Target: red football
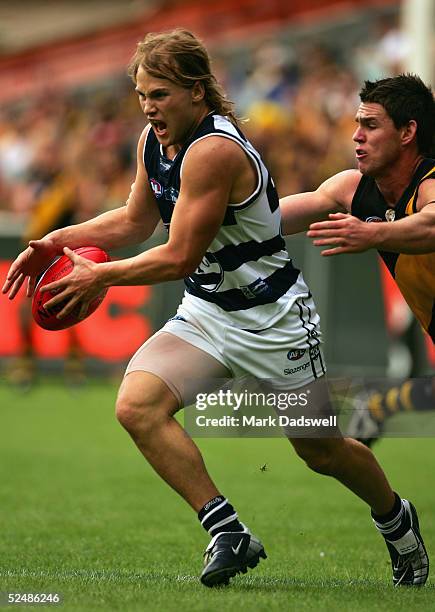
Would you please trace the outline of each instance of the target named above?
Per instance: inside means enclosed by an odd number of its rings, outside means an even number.
[[[73,263],[65,254],[55,259],[40,277],[36,286],[32,303],[32,314],[34,319],[38,325],[45,329],[54,331],[64,329],[80,322],[78,318],[80,307],[79,303],[71,313],[62,319],[57,319],[56,315],[62,310],[64,303],[59,304],[48,311],[44,308],[44,304],[52,298],[55,293],[50,291],[41,293],[40,288],[69,274],[73,268]],[[97,263],[103,263],[111,260],[106,252],[97,247],[81,247],[73,250],[74,252],[83,257]],[[107,292],[107,288],[99,294],[90,304],[86,316],[87,317],[94,312],[103,300]]]

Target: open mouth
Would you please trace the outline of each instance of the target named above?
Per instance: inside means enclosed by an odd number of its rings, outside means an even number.
[[[153,120],[152,122],[151,120],[152,126],[157,136],[161,136],[165,135],[167,130],[167,126],[165,122],[161,121],[157,121]]]
[[[356,149],[356,158],[359,160],[367,156],[367,154],[364,150],[360,149]]]

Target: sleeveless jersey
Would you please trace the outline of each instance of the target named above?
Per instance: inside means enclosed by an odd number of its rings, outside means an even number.
[[[310,295],[300,272],[292,265],[281,232],[281,220],[278,197],[273,181],[259,155],[242,133],[225,117],[211,113],[203,121],[172,161],[166,158],[153,130],[149,130],[144,149],[144,162],[150,184],[157,202],[163,223],[169,233],[172,214],[181,188],[184,159],[193,143],[210,136],[220,136],[232,140],[244,150],[256,171],[257,183],[254,192],[243,203],[229,204],[222,224],[195,272],[185,279],[185,294],[183,305],[200,314],[204,310],[217,316],[230,315],[230,325],[256,330],[270,326],[288,310],[297,297]],[[204,164],[210,163],[209,159],[204,159]]]
[[[416,317],[435,343],[435,253],[421,254],[402,254],[379,250],[379,252],[408,304]],[[389,207],[378,188],[374,179],[367,176],[362,176],[352,202],[352,214],[365,222],[385,222],[389,215],[389,211],[394,210],[394,220],[401,219],[413,214],[418,214],[416,207],[419,187],[422,181],[435,178],[435,159],[425,158],[420,164],[413,176],[411,181],[394,208]]]

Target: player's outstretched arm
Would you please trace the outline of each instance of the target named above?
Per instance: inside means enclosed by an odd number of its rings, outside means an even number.
[[[435,183],[433,179],[428,179],[420,185],[417,207],[418,213],[390,223],[366,223],[357,218],[350,215],[338,214],[330,214],[328,220],[311,224],[308,236],[313,239],[313,245],[321,247],[329,247],[322,250],[322,255],[329,256],[338,254],[363,252],[372,248],[399,253],[410,254],[419,254],[435,252]]]
[[[376,246],[380,249],[407,254],[418,254],[435,252],[435,179],[427,179],[420,184],[417,202],[417,208],[418,214],[414,214],[393,223],[387,223],[377,225],[387,226],[382,228],[382,233]]]
[[[357,170],[347,170],[328,179],[315,191],[286,196],[280,199],[280,207],[282,218],[282,230],[284,235],[294,234],[308,229],[311,223],[327,219],[329,213],[337,211],[346,212],[350,211],[352,198],[361,176]]]

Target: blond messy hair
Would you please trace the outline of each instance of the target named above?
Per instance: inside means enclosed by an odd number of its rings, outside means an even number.
[[[187,30],[181,29],[176,29],[170,32],[156,33],[148,33],[142,41],[138,43],[135,53],[128,67],[128,74],[135,83],[138,70],[140,66],[149,74],[155,78],[166,79],[183,88],[190,89],[198,82],[202,83],[205,91],[205,101],[209,108],[218,114],[226,116],[235,126],[239,123],[234,111],[234,103],[228,99],[211,70],[211,65],[210,57],[203,43]]]

